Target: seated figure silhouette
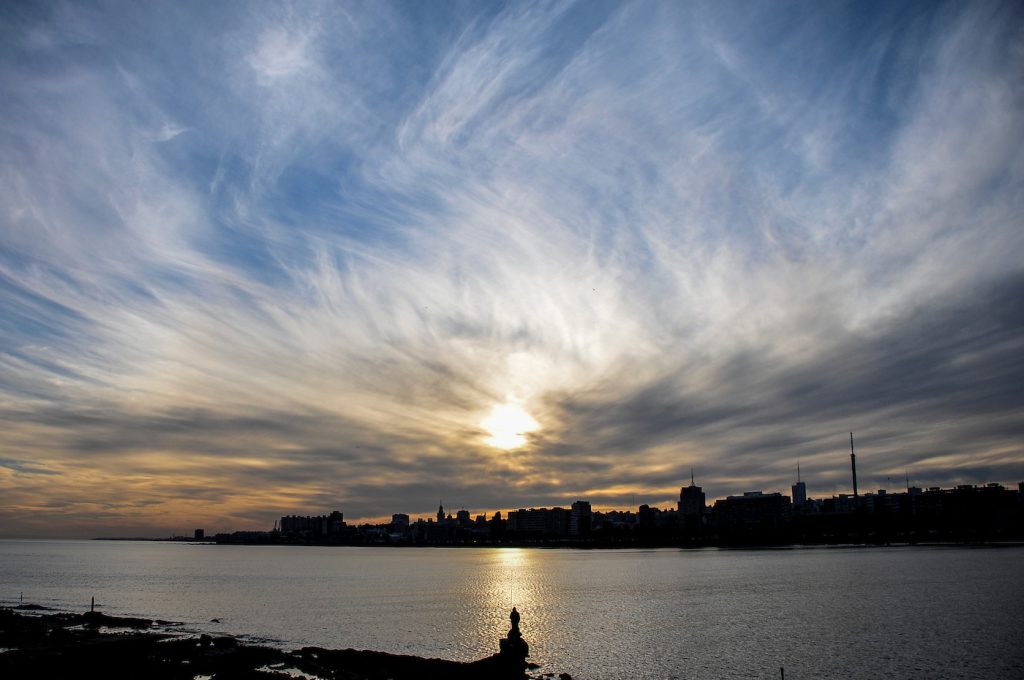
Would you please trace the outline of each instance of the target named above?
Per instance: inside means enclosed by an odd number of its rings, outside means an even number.
[[[519,628],[520,615],[514,606],[510,614],[511,628],[507,636],[499,641],[500,655],[517,666],[524,667],[529,648],[528,643],[523,639],[522,634]]]
[[[519,627],[520,615],[514,606],[509,617],[512,625],[508,635],[509,639],[518,638],[522,637]]]

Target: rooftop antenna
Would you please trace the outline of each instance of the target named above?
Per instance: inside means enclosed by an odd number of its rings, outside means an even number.
[[[855,498],[858,496],[856,469],[856,462],[854,450],[854,446],[853,433],[850,431],[851,459],[852,478],[853,486],[853,494]]]
[[[799,458],[797,464],[797,481],[799,484],[801,480],[800,467]]]
[[[691,467],[691,486],[695,486],[694,475],[694,470],[692,466]]]
[[[910,487],[909,478],[909,471],[905,471],[906,487],[909,492]]]

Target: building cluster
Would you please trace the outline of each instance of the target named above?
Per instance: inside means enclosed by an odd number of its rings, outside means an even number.
[[[395,513],[388,524],[346,525],[341,511],[319,516],[283,516],[271,532],[240,532],[215,536],[219,542],[338,544],[477,545],[490,544],[700,545],[728,545],[915,542],[970,542],[1024,540],[1024,481],[1012,490],[997,484],[961,485],[951,489],[907,487],[905,491],[892,493],[883,489],[862,494],[857,490],[855,458],[851,453],[854,492],[821,499],[808,498],[806,483],[798,477],[789,495],[752,491],[720,499],[708,506],[704,490],[692,480],[681,489],[676,507],[663,509],[643,504],[634,511],[595,511],[587,500],[577,500],[567,507],[517,509],[503,517],[499,511],[490,517],[460,509],[453,515],[440,504],[436,516],[412,520],[408,514]]]
[[[333,538],[342,538],[348,533],[343,513],[338,511],[334,511],[326,515],[312,516],[289,515],[281,518],[275,530],[284,535],[290,535],[303,536],[311,538],[329,540]]]
[[[694,485],[683,488],[679,505],[682,521],[680,538],[685,542],[718,545],[925,542],[976,542],[1024,539],[1024,481],[1013,490],[994,483],[982,485],[961,485],[951,489],[909,487],[904,491],[893,493],[883,489],[867,493],[842,494],[822,499],[807,498],[806,483],[800,480],[791,487],[791,496],[753,491],[717,500],[712,507],[703,508],[702,490]],[[691,503],[687,512],[682,509],[688,499]]]

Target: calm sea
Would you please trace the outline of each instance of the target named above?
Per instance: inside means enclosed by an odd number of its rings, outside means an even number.
[[[1024,678],[1024,548],[820,548],[748,551],[472,549],[217,546],[150,542],[30,541],[0,541],[0,601],[9,605],[24,600],[62,609],[84,611],[93,595],[105,613],[139,615],[184,622],[190,629],[232,634],[289,648],[305,645],[360,648],[468,660],[497,652],[497,641],[507,630],[510,605],[517,605],[533,659],[546,671],[569,672],[576,678],[778,678],[782,666],[788,678]]]

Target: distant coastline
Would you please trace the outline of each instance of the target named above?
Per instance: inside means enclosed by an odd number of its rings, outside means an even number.
[[[959,542],[955,541],[892,542],[882,543],[762,543],[718,545],[712,544],[645,543],[611,543],[564,541],[481,543],[311,543],[250,541],[236,541],[198,540],[186,537],[93,537],[92,541],[178,543],[196,545],[223,546],[227,545],[242,546],[348,547],[398,548],[505,549],[574,550],[640,550],[663,549],[700,550],[712,549],[721,550],[781,550],[809,548],[851,549],[889,547],[894,548],[918,547],[923,548],[956,547],[1003,548],[1015,548],[1024,547],[1024,540]]]

